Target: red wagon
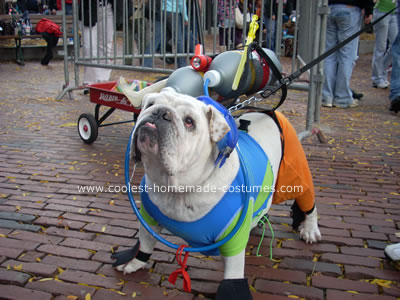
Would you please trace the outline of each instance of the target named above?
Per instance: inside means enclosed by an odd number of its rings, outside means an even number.
[[[98,128],[101,127],[125,123],[131,122],[135,122],[140,111],[140,110],[134,107],[123,93],[119,92],[116,88],[118,84],[115,80],[112,82],[97,83],[89,86],[90,97],[90,101],[96,104],[94,117],[92,113],[84,113],[79,116],[77,126],[79,135],[85,143],[90,144],[96,140],[98,135]],[[103,123],[116,109],[119,109],[133,113],[133,119],[129,120],[110,123]],[[144,81],[134,81],[138,88],[144,87],[149,84]],[[110,108],[100,117],[100,106],[106,106]]]

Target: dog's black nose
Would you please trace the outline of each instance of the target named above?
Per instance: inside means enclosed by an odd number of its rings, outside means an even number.
[[[161,118],[167,121],[171,121],[172,120],[172,116],[171,111],[167,108],[158,108],[154,110],[153,109],[152,115],[158,118]]]

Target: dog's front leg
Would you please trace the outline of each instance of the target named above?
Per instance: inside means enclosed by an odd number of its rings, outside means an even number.
[[[130,261],[125,264],[122,264],[116,267],[118,271],[120,271],[126,274],[132,273],[142,268],[146,265],[149,258],[152,253],[157,240],[141,225],[140,226],[138,236],[139,239],[137,244],[133,248],[138,247],[135,255]],[[159,234],[161,230],[161,226],[152,226],[153,230]]]
[[[227,299],[234,300],[248,300],[252,299],[248,283],[247,278],[244,278],[245,252],[244,250],[238,254],[234,256],[227,257],[223,257],[225,266],[224,271],[224,280],[220,284],[217,291],[216,300],[223,300]]]

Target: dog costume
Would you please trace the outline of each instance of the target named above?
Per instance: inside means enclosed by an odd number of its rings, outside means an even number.
[[[222,199],[217,203],[213,209],[200,219],[193,222],[184,222],[173,220],[163,214],[152,202],[146,190],[151,187],[146,186],[146,181],[144,176],[141,185],[142,189],[141,198],[142,204],[141,209],[141,213],[146,222],[152,226],[160,224],[174,234],[182,238],[192,247],[202,247],[207,246],[225,238],[235,227],[241,214],[246,195],[250,198],[249,206],[243,223],[238,231],[232,238],[218,249],[212,250],[202,254],[209,255],[216,255],[233,256],[241,252],[246,246],[248,241],[253,219],[261,217],[261,213],[266,207],[272,195],[274,177],[268,158],[258,143],[249,135],[245,132],[239,132],[238,148],[245,161],[245,166],[240,167],[236,176]],[[247,173],[250,177],[250,186],[246,186],[243,167],[248,168]]]

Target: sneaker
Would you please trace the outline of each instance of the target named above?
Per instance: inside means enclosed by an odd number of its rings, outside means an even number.
[[[400,111],[400,96],[398,96],[398,97],[391,101],[390,107],[389,110],[394,112],[396,113]]]
[[[352,108],[360,106],[359,105],[359,101],[357,99],[353,99],[353,102],[348,105],[347,108]]]
[[[340,104],[333,104],[334,107],[341,108],[351,108],[358,107],[359,105],[359,101],[357,99],[353,99],[352,103],[348,104],[350,105]]]
[[[372,86],[375,88],[385,89],[388,88],[389,84],[388,82],[383,82],[376,84],[377,83],[373,83]]]
[[[384,249],[384,254],[394,261],[400,261],[400,243],[395,244],[389,245]]]

